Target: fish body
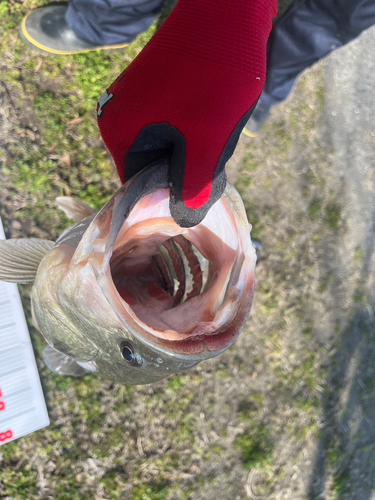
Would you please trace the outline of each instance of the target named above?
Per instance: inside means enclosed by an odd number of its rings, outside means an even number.
[[[160,162],[147,168],[127,182],[98,213],[82,203],[70,198],[59,198],[58,203],[68,216],[79,221],[61,235],[55,243],[42,240],[9,240],[0,242],[0,280],[34,283],[31,294],[33,322],[48,343],[43,357],[52,371],[63,374],[79,376],[92,372],[119,383],[135,385],[151,383],[193,367],[203,360],[216,356],[232,345],[244,326],[249,314],[253,298],[256,255],[250,237],[249,226],[241,198],[229,182],[223,195],[200,224],[191,228],[181,228],[172,219],[169,208],[168,163]]]

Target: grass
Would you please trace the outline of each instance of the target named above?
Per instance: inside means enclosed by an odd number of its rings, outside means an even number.
[[[252,418],[253,414],[259,411],[263,404],[264,398],[262,393],[251,393],[248,398],[241,399],[238,404],[238,412],[241,416],[241,420],[245,422]]]
[[[168,490],[168,485],[163,483],[159,483],[154,485],[139,485],[133,488],[131,495],[134,500],[164,500],[167,498]]]
[[[311,201],[308,208],[310,216],[315,221],[317,221],[321,215],[322,208],[322,204],[321,200],[317,199],[315,199]]]
[[[267,258],[257,267],[257,287],[251,320],[231,350],[191,371],[149,387],[121,387],[92,376],[79,381],[50,374],[40,359],[44,344],[36,330],[31,329],[51,421],[51,426],[0,448],[0,497],[16,499],[93,499],[172,500],[245,498],[244,479],[255,468],[273,491],[288,491],[296,463],[306,472],[303,480],[308,483],[313,466],[305,467],[305,453],[309,453],[312,440],[318,446],[317,422],[323,410],[322,397],[316,387],[327,388],[331,367],[324,341],[319,340],[324,316],[330,311],[337,291],[337,271],[331,266],[345,230],[345,215],[340,184],[335,181],[329,159],[333,152],[318,132],[324,108],[324,93],[319,69],[300,80],[295,97],[275,111],[260,138],[245,141],[245,151],[237,184],[253,227],[252,236],[262,240]],[[40,237],[54,239],[70,222],[56,210],[54,199],[60,195],[73,195],[99,210],[119,184],[112,162],[100,138],[95,116],[96,101],[118,74],[125,68],[153,34],[156,24],[123,52],[101,52],[65,57],[44,57],[25,48],[18,38],[17,26],[25,13],[48,2],[33,0],[0,2],[0,29],[8,43],[0,45],[2,66],[0,134],[5,129],[0,146],[1,178],[0,194],[1,213],[10,237]],[[338,457],[346,451],[336,441],[326,450],[327,476],[338,499],[346,492],[348,475],[337,473]],[[366,287],[355,286],[349,300],[358,307],[366,306]],[[358,269],[362,268],[366,256],[359,246],[352,255]],[[30,323],[29,286],[23,289],[25,309]],[[372,371],[365,380],[367,393],[373,393]],[[279,2],[282,13],[291,2]],[[333,333],[339,339],[340,329]]]
[[[336,231],[338,230],[340,226],[341,212],[340,206],[336,203],[332,202],[326,206],[325,217],[325,221],[328,226],[331,230]]]
[[[245,468],[260,467],[264,466],[267,461],[268,463],[271,458],[273,446],[269,434],[267,427],[261,424],[256,424],[247,428],[246,431],[236,438],[234,444],[241,452],[241,460]]]
[[[3,45],[0,54],[5,61],[12,60],[2,77],[3,87],[11,91],[11,112],[21,118],[22,126],[18,129],[19,140],[10,144],[5,143],[3,170],[12,189],[25,193],[30,202],[17,211],[16,218],[24,225],[31,217],[39,227],[44,226],[57,233],[63,229],[63,224],[59,224],[56,217],[49,216],[44,222],[46,201],[52,207],[54,196],[72,194],[79,197],[96,208],[101,208],[113,193],[116,180],[112,163],[100,139],[95,117],[96,102],[104,90],[127,65],[155,31],[155,25],[132,45],[126,53],[92,53],[84,55],[57,57],[44,57],[26,50],[14,31],[24,12],[44,3],[30,2],[23,4],[16,2],[1,2],[0,7],[1,17],[0,26],[11,39],[13,49],[11,54],[8,50],[8,45]],[[18,64],[22,64],[22,69],[14,68]],[[43,198],[39,195],[43,190]]]
[[[35,498],[37,493],[36,484],[36,478],[31,469],[26,467],[22,467],[17,471],[7,470],[3,472],[2,478],[2,482],[4,486],[6,493],[12,498]]]
[[[338,498],[343,494],[346,489],[350,479],[350,475],[348,471],[343,471],[335,476],[333,480],[333,482],[332,489],[336,497],[337,498]]]

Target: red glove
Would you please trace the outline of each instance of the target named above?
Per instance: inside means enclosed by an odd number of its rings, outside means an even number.
[[[266,67],[266,46],[278,0],[180,0],[167,20],[137,57],[109,88],[98,103],[98,122],[103,139],[114,159],[122,183],[152,162],[164,156],[170,157],[171,215],[180,226],[191,227],[201,222],[209,209],[220,197],[224,191],[226,179],[224,167],[233,152],[242,129],[248,120],[264,86]]]

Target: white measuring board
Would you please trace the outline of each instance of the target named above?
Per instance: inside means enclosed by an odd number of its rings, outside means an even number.
[[[49,425],[48,415],[27,325],[17,285],[0,281],[0,445],[4,444]],[[5,239],[2,223],[0,218],[0,239]]]

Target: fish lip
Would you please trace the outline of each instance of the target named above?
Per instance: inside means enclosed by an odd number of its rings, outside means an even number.
[[[135,175],[125,184],[121,187],[114,197],[111,225],[108,240],[106,246],[106,253],[110,253],[111,256],[116,239],[125,221],[133,208],[140,199],[157,190],[163,188],[169,188],[168,172],[169,168],[169,163],[165,160],[158,160],[145,168]]]
[[[112,306],[116,314],[127,331],[131,333],[132,337],[161,355],[167,355],[179,359],[189,361],[200,361],[218,356],[234,344],[243,329],[250,314],[251,306],[253,301],[255,282],[255,275],[252,271],[250,278],[246,281],[246,285],[242,293],[245,301],[230,322],[222,326],[217,331],[204,334],[197,334],[181,340],[174,340],[158,337],[140,326],[133,320],[133,327],[124,317],[122,313],[113,301],[109,298]],[[107,268],[107,272],[102,274],[102,284],[108,298],[112,296],[107,287],[109,283],[121,303],[122,308],[126,303],[118,293],[109,270]]]
[[[149,344],[155,348],[156,346],[164,352],[168,352],[169,355],[174,355],[181,358],[186,352],[186,348],[190,347],[189,353],[185,354],[191,359],[202,359],[202,354],[205,360],[217,356],[233,345],[241,333],[249,317],[253,300],[255,284],[255,277],[254,273],[247,285],[245,292],[246,296],[246,302],[243,306],[232,319],[230,323],[223,326],[213,333],[209,333],[205,335],[198,335],[187,338],[183,340],[176,341],[165,339],[160,339],[157,337],[153,337],[153,342]],[[225,339],[220,348],[216,346],[223,338]],[[142,341],[146,341],[145,336],[141,334]],[[197,352],[190,352],[193,348]]]
[[[104,267],[108,267],[117,236],[129,214],[138,201],[145,196],[161,188],[170,188],[168,176],[169,164],[167,160],[159,160],[146,167],[121,186],[109,201],[94,217],[85,219],[89,224],[78,244],[72,260],[72,265],[80,265],[94,255],[104,255],[103,263]],[[64,243],[64,239],[59,238],[58,244]],[[84,221],[76,225],[78,227],[83,225]]]

